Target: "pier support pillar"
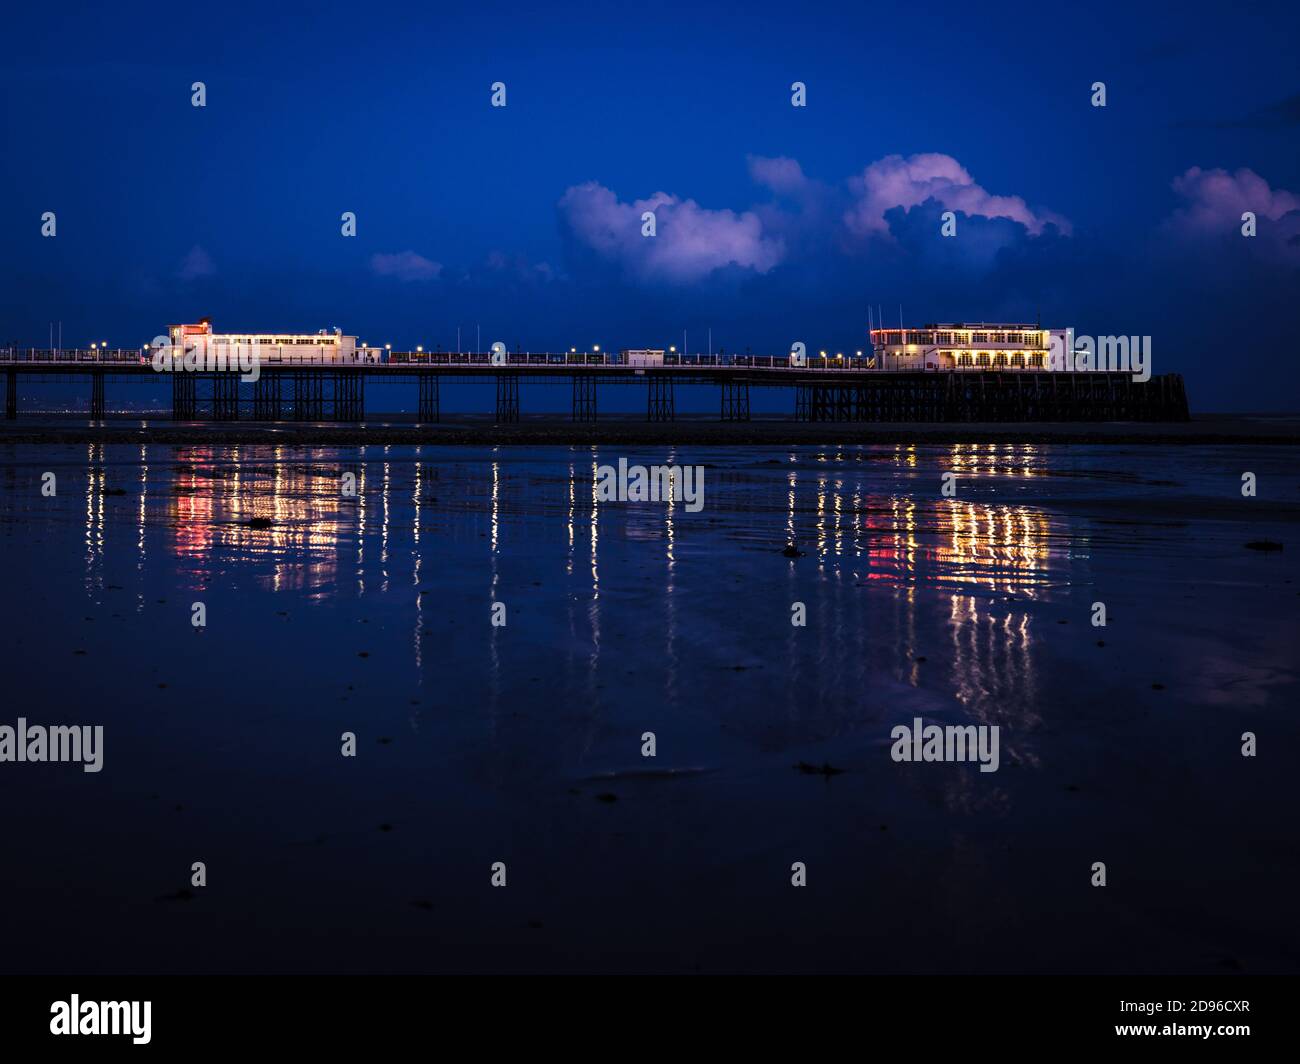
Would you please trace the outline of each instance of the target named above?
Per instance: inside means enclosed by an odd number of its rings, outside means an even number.
[[[810,386],[809,415],[808,420],[816,422],[846,422],[856,420],[879,420],[871,417],[865,409],[866,397],[857,395],[852,387],[841,384],[833,384],[823,385],[815,384]],[[880,388],[873,391],[873,398],[877,398]]]
[[[90,409],[90,417],[95,420],[103,420],[105,413],[104,372],[92,372],[91,377],[92,391]]]
[[[174,420],[194,420],[196,412],[196,385],[195,376],[189,373],[174,371],[172,375],[172,416]]]
[[[796,386],[794,417],[796,421],[806,422],[811,420],[811,385],[800,384]]]
[[[425,372],[418,375],[418,420],[422,423],[436,423],[440,421],[440,379],[435,373]]]
[[[674,385],[673,379],[669,376],[652,375],[648,380],[648,396],[647,421],[675,421]]]
[[[321,420],[323,416],[323,375],[320,371],[298,370],[293,373],[294,393],[294,420],[301,421]]]
[[[253,415],[255,420],[266,421],[280,420],[282,415],[281,406],[281,373],[263,368],[258,380],[254,383],[253,396]]]
[[[597,397],[596,378],[591,375],[575,375],[572,379],[572,420],[576,422],[597,421]]]
[[[17,372],[16,368],[9,368],[6,374],[6,391],[5,418],[12,420],[17,418]]]
[[[746,421],[750,420],[749,389],[747,381],[740,381],[722,380],[721,385],[721,404],[720,421]]]
[[[237,373],[216,373],[211,376],[212,402],[212,419],[219,421],[238,421],[238,391],[239,379]]]
[[[510,373],[501,373],[496,376],[497,388],[496,419],[497,423],[514,423],[519,421],[519,406],[518,375]]]
[[[336,421],[361,422],[364,417],[364,375],[358,371],[341,370],[333,373],[333,416]]]

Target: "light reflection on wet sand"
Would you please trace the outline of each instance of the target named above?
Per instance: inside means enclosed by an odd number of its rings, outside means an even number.
[[[375,954],[356,953],[355,964],[419,968],[430,956],[407,957],[409,898],[443,884],[445,908],[490,939],[496,918],[473,891],[460,896],[442,856],[508,848],[521,869],[568,869],[551,900],[569,949],[597,911],[588,947],[675,952],[680,940],[637,930],[610,901],[642,889],[681,900],[744,967],[750,928],[774,919],[786,939],[802,934],[757,887],[796,845],[818,852],[818,881],[839,877],[812,917],[831,946],[808,954],[812,967],[869,955],[883,968],[944,963],[974,904],[1005,967],[1049,968],[1066,951],[1083,967],[1106,967],[1108,948],[1128,949],[1139,921],[1153,965],[1198,969],[1200,913],[1165,933],[1170,886],[1194,891],[1205,833],[1258,902],[1223,906],[1224,942],[1258,967],[1279,966],[1268,864],[1286,850],[1268,810],[1292,793],[1265,761],[1243,773],[1234,745],[1246,720],[1284,745],[1292,734],[1295,552],[1258,555],[1241,544],[1292,529],[1263,506],[1237,517],[1240,457],[1219,449],[1098,450],[1020,446],[648,450],[622,454],[603,448],[181,447],[92,446],[0,452],[0,529],[11,566],[9,610],[22,618],[5,649],[19,704],[108,724],[113,758],[92,803],[52,776],[25,775],[21,799],[48,821],[15,827],[33,898],[54,898],[73,857],[42,860],[42,843],[89,815],[141,824],[142,852],[172,852],[180,825],[225,849],[227,882],[257,883],[256,901],[296,962],[322,942],[318,928],[356,895],[374,903]],[[1002,727],[1001,771],[904,771],[887,760],[889,726],[915,717]],[[1074,876],[1082,839],[1127,868],[1133,919],[1061,924],[1043,876]],[[595,470],[616,461],[705,464],[705,508],[598,502]],[[175,930],[129,909],[138,880],[103,861],[74,869],[104,895],[103,911],[132,911],[148,953],[181,967]],[[934,951],[861,916],[911,905],[939,916]],[[629,781],[645,730],[658,733],[660,765],[705,771],[673,783]],[[1263,447],[1248,452],[1262,484],[1290,484],[1291,452]],[[236,922],[189,956],[253,948]],[[340,776],[337,737],[346,728],[365,737],[364,754]],[[795,761],[832,762],[847,774],[830,781],[793,772]],[[329,885],[306,897],[294,886],[300,863]],[[1092,629],[1088,609],[1097,597],[1111,605],[1111,628]],[[188,624],[191,601],[208,602],[209,629],[200,636]],[[42,469],[60,474],[58,499],[40,499]],[[150,792],[166,794],[167,817],[147,815]],[[490,626],[492,601],[507,605],[508,627]],[[437,964],[472,964],[472,952],[436,955]],[[940,494],[943,472],[958,473],[956,497]],[[806,604],[808,627],[790,625],[794,602]],[[1018,927],[1055,929],[1050,947]],[[558,945],[538,965],[571,963]],[[343,473],[356,473],[357,495],[343,494]],[[397,822],[378,849],[376,824]]]
[[[199,592],[231,569],[245,569],[270,593],[300,592],[318,600],[391,596],[391,567],[400,555],[409,566],[411,654],[414,672],[424,684],[428,612],[437,592],[423,585],[429,555],[453,550],[472,564],[474,529],[485,522],[486,613],[504,597],[502,562],[519,540],[549,539],[552,514],[561,518],[568,641],[585,650],[585,695],[595,699],[602,654],[602,532],[662,556],[656,596],[663,698],[679,699],[681,561],[733,547],[750,550],[760,538],[768,550],[795,540],[827,585],[890,590],[886,638],[814,603],[808,607],[866,662],[878,663],[884,646],[891,672],[905,683],[919,683],[916,595],[941,592],[950,603],[952,694],[977,717],[983,703],[1033,704],[1032,615],[995,620],[981,611],[987,596],[1044,597],[1068,585],[1087,565],[1086,537],[1070,537],[1062,519],[1028,505],[941,497],[936,476],[922,480],[916,447],[883,448],[866,464],[840,450],[787,453],[770,471],[729,455],[710,465],[704,514],[686,514],[677,504],[601,506],[594,488],[600,453],[584,461],[575,450],[508,473],[498,454],[458,455],[452,464],[407,448],[313,449],[194,447],[136,449],[136,568],[173,566],[185,590]],[[952,447],[925,460],[930,470],[951,469],[966,477],[1037,476],[1040,447]],[[85,452],[86,592],[101,586],[105,547],[105,453],[101,444]],[[500,629],[488,632],[487,700],[495,712],[502,694]],[[777,628],[792,667],[801,652],[797,628]],[[800,568],[781,561],[788,595],[799,594]],[[762,531],[766,511],[780,498],[780,527]],[[166,527],[164,558],[147,529],[161,523]],[[356,474],[356,496],[341,491],[343,472]],[[801,699],[806,693],[787,683],[786,698]],[[248,527],[253,518],[270,519],[271,528]],[[836,676],[866,678],[865,666]],[[672,451],[656,459],[668,464],[683,459]]]

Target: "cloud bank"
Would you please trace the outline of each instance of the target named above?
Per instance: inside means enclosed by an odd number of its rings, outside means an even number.
[[[1165,231],[1183,243],[1224,242],[1264,261],[1279,260],[1284,263],[1300,263],[1300,196],[1284,189],[1273,189],[1264,178],[1245,167],[1231,173],[1223,169],[1204,170],[1199,167],[1192,167],[1173,180],[1172,188],[1184,203],[1171,214],[1163,226]],[[1242,237],[1242,214],[1252,211],[1256,218],[1256,237]]]
[[[890,155],[866,167],[862,173],[848,180],[856,202],[845,215],[844,221],[849,230],[859,235],[888,233],[886,213],[895,207],[910,208],[933,200],[945,209],[962,212],[971,217],[1004,218],[1022,225],[1029,234],[1038,236],[1049,222],[1067,236],[1072,231],[1069,222],[1051,211],[1032,211],[1019,195],[993,195],[975,182],[966,169],[950,156],[936,153],[926,153],[909,156]]]
[[[713,209],[662,191],[644,199],[626,201],[596,181],[568,188],[557,205],[561,224],[571,244],[603,271],[612,266],[633,281],[675,285],[691,285],[727,269],[762,276],[785,264],[820,254],[868,256],[876,243],[912,243],[921,255],[941,257],[951,265],[987,265],[1003,247],[1049,233],[1070,235],[1071,223],[1053,211],[1030,208],[1021,196],[988,193],[952,156],[931,153],[909,156],[889,155],[835,186],[809,178],[798,161],[788,157],[748,156],[750,179],[775,198],[745,210]],[[919,245],[938,235],[938,213],[951,209],[975,225],[962,233],[971,239],[947,242],[941,251]],[[642,236],[643,214],[655,213],[656,236]]]
[[[594,181],[567,189],[557,205],[562,223],[579,244],[638,280],[689,284],[730,265],[764,274],[782,260],[785,248],[779,238],[765,235],[760,219],[753,213],[705,209],[693,200],[683,200],[663,192],[632,202],[621,201],[613,191]],[[643,216],[647,211],[655,215],[655,236],[643,236]]]

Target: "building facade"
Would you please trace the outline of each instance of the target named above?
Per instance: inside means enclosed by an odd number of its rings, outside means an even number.
[[[920,371],[1044,371],[1058,368],[1050,357],[1053,336],[1065,338],[1065,329],[1045,329],[1034,323],[931,323],[918,329],[871,329],[870,334],[877,369]]]
[[[380,361],[380,350],[358,344],[356,336],[343,335],[340,330],[324,330],[311,334],[245,332],[228,334],[215,334],[210,319],[205,318],[194,324],[178,324],[169,326],[167,336],[172,346],[177,352],[193,350],[203,359],[219,352],[230,358],[237,358],[246,353],[263,363],[353,364]]]

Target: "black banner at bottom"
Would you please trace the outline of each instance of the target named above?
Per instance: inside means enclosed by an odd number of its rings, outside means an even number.
[[[839,981],[756,977],[724,987],[718,977],[701,977],[705,985],[632,977],[625,979],[490,977],[283,976],[97,977],[6,978],[0,991],[0,1051],[10,1060],[15,1049],[46,1051],[74,1045],[82,1051],[181,1052],[288,1048],[335,1054],[354,1050],[398,1052],[417,1045],[479,1047],[492,1054],[513,1049],[650,1050],[676,1052],[717,1042],[733,1051],[750,1044],[766,1052],[818,1054],[869,1044],[904,1044],[916,1049],[1087,1049],[1131,1044],[1136,1051],[1182,1052],[1200,1047],[1235,1054],[1285,1051],[1295,1042],[1294,980],[1272,977],[862,977]]]

